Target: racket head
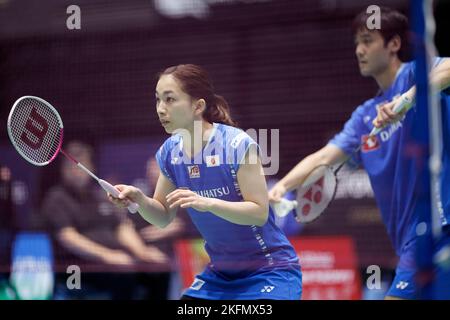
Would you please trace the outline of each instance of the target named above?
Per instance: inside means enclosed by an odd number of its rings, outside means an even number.
[[[317,219],[323,213],[335,196],[337,187],[337,181],[336,174],[329,165],[320,165],[313,169],[301,185],[297,188],[296,207],[294,211],[296,220],[300,223],[309,223]]]
[[[54,160],[61,148],[63,139],[63,122],[57,110],[49,103],[43,99],[35,96],[23,96],[15,102],[8,116],[7,125],[8,134],[11,142],[19,154],[27,161],[34,165],[41,166],[45,166]]]

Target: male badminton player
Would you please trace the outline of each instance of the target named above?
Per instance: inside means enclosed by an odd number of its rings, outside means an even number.
[[[110,198],[117,206],[126,206],[129,200],[139,203],[141,216],[149,222],[163,228],[174,219],[178,207],[186,208],[193,222],[205,240],[205,248],[210,257],[211,262],[184,293],[181,299],[300,299],[302,290],[300,265],[295,251],[281,230],[275,225],[273,213],[269,207],[265,177],[257,151],[258,147],[255,141],[243,131],[235,127],[226,102],[221,96],[216,95],[205,70],[195,65],[178,65],[167,69],[160,74],[156,89],[156,107],[159,119],[166,132],[172,134],[155,154],[160,168],[160,173],[153,198],[147,197],[136,186],[116,185],[121,192],[119,199]]]
[[[407,154],[408,134],[416,121],[420,121],[412,111],[400,116],[404,119],[398,123],[399,117],[391,110],[394,104],[405,97],[414,102],[415,89],[414,84],[414,62],[406,62],[408,45],[408,22],[406,17],[397,11],[387,8],[381,8],[381,29],[369,30],[366,23],[369,17],[365,10],[356,16],[353,22],[353,30],[355,35],[356,55],[361,75],[374,78],[380,88],[378,94],[357,107],[341,132],[336,135],[326,146],[302,160],[269,191],[269,200],[277,202],[289,190],[293,189],[301,183],[310,171],[319,164],[333,165],[342,162],[358,148],[360,144],[364,143],[360,150],[353,156],[352,160],[362,165],[368,173],[375,197],[388,233],[396,252],[400,259],[396,269],[396,274],[392,284],[386,295],[386,299],[412,299],[416,297],[416,287],[414,282],[415,268],[415,249],[417,217],[412,214],[415,203],[414,192],[416,180],[416,164],[413,157]],[[448,86],[449,59],[435,58],[431,79],[441,90]],[[377,136],[367,139],[375,124],[379,126],[383,124],[388,124]]]

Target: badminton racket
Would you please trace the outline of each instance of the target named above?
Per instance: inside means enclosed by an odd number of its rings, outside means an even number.
[[[62,149],[63,137],[63,122],[57,110],[48,102],[41,98],[33,96],[23,96],[15,102],[10,112],[7,123],[7,128],[10,140],[17,151],[25,160],[34,165],[39,166],[45,166],[52,162],[60,152],[68,159],[78,166],[82,170],[91,176],[103,189],[114,197],[118,197],[120,193],[116,188],[106,181],[98,177],[68,153]],[[136,203],[132,202],[127,208],[131,213],[135,213],[140,206]]]
[[[300,223],[309,223],[317,219],[326,209],[334,198],[336,193],[338,181],[337,174],[346,163],[350,159],[361,150],[363,145],[370,147],[377,143],[374,138],[384,127],[373,128],[368,136],[364,137],[362,142],[334,171],[332,166],[328,165],[321,165],[317,166],[311,171],[297,188],[296,193],[296,200],[289,200],[282,198],[280,202],[272,203],[274,213],[281,217],[285,216],[292,211],[296,219]],[[413,105],[412,100],[403,94],[392,110],[396,114],[408,111]]]

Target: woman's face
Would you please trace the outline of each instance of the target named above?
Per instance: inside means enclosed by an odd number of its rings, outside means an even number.
[[[156,110],[160,121],[167,133],[172,133],[178,129],[185,129],[190,130],[196,117],[193,99],[186,93],[182,90],[178,83],[172,75],[162,75],[157,84],[155,93],[156,97]]]

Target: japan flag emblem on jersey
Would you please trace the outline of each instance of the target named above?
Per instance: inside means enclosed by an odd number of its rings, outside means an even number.
[[[362,146],[361,151],[364,152],[368,152],[373,151],[379,148],[380,146],[380,144],[376,136],[363,135],[361,138]]]
[[[220,165],[219,155],[213,155],[211,156],[206,156],[206,161],[207,167],[215,167]]]

